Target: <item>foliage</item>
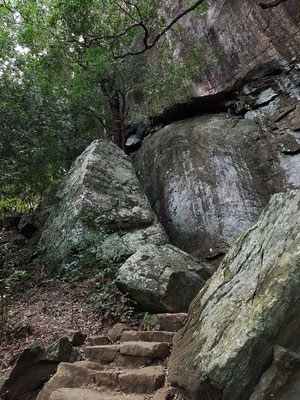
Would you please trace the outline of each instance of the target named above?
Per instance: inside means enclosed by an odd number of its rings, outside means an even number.
[[[8,264],[1,267],[0,270],[0,343],[4,340],[9,341],[12,339],[12,330],[15,323],[16,322],[9,312],[9,307],[14,298],[14,294],[18,292],[22,287],[23,289],[28,276],[27,272],[23,270],[17,269],[13,265]]]
[[[149,312],[145,312],[141,314],[141,325],[142,329],[146,331],[150,331],[151,329],[150,323],[149,322],[150,316]]]
[[[140,54],[134,57],[118,58],[143,49],[146,34],[148,40],[165,29],[169,21],[168,15],[176,15],[174,8],[167,2],[163,5],[159,0],[95,0],[27,0],[21,1],[7,0],[0,3],[0,121],[1,131],[0,156],[1,164],[0,191],[2,197],[21,198],[24,203],[36,199],[68,169],[72,161],[94,138],[113,139],[117,145],[125,149],[126,127],[135,119],[139,120],[152,113],[171,105],[174,99],[184,99],[189,81],[196,76],[198,80],[202,74],[203,46],[192,41],[190,32],[177,23],[157,41],[160,49],[157,56]],[[132,109],[128,102],[128,93],[132,96],[143,94],[142,106]],[[194,18],[200,18],[209,1],[204,2],[193,10]],[[184,42],[185,54],[174,57],[179,41]],[[198,2],[186,0],[181,4],[187,9]]]
[[[126,321],[131,317],[135,310],[134,305],[128,297],[120,292],[115,283],[116,281],[115,277],[119,264],[109,265],[99,271],[96,284],[97,290],[93,297],[93,308],[96,315],[112,320],[115,322],[120,321]]]
[[[58,278],[66,282],[76,285],[80,282],[86,279],[92,279],[95,284],[95,289],[92,295],[93,310],[97,316],[114,321],[123,321],[128,319],[134,311],[134,306],[127,296],[121,293],[116,285],[116,276],[119,268],[126,260],[128,252],[127,249],[119,249],[118,253],[110,259],[104,259],[96,260],[96,252],[97,246],[108,237],[108,233],[102,224],[100,218],[93,218],[90,214],[85,214],[80,217],[88,227],[91,234],[87,240],[81,242],[80,246],[76,248],[69,262],[63,265],[58,273]]]
[[[81,140],[68,111],[67,107],[62,98],[58,98],[52,87],[52,93],[44,93],[47,76],[41,76],[43,71],[41,65],[29,55],[22,55],[15,53],[14,57],[6,66],[5,70],[2,70],[0,86],[0,121],[1,131],[0,154],[1,166],[0,187],[1,197],[19,198],[25,202],[32,202],[37,196],[41,196],[45,189],[55,182],[69,166],[74,156],[78,155],[89,141],[88,138]]]
[[[2,192],[0,198],[0,217],[3,217],[5,214],[5,212],[11,212],[24,213],[30,211],[32,208],[32,203],[30,202],[23,202],[21,198],[17,197],[13,198],[8,197],[4,197]]]

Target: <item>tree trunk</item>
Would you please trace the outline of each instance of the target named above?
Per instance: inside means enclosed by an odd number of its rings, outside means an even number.
[[[96,129],[96,131],[94,139],[106,139],[105,129],[98,118],[95,116],[93,117]]]
[[[101,81],[101,88],[104,94],[107,99],[111,114],[112,122],[112,128],[114,135],[114,143],[126,153],[126,149],[125,142],[126,144],[125,125],[124,117],[122,114],[122,110],[120,96],[118,91],[114,87],[113,81],[110,77],[106,79]]]

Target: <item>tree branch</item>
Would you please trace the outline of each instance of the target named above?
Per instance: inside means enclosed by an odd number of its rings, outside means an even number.
[[[144,47],[142,49],[135,51],[132,52],[130,51],[120,55],[116,55],[115,54],[114,59],[120,59],[124,58],[128,56],[138,55],[143,53],[148,50],[154,47],[161,37],[165,35],[165,33],[169,30],[183,17],[189,13],[194,10],[206,0],[197,0],[193,5],[188,8],[184,10],[173,18],[168,25],[159,32],[149,44],[148,40],[149,34],[147,29],[145,30],[141,22],[140,26],[144,29],[145,33],[144,40],[143,38],[144,43]],[[286,0],[282,0],[280,1],[284,1]]]
[[[266,9],[278,6],[280,4],[285,1],[287,0],[274,0],[274,1],[267,3],[259,3],[259,5],[262,9]]]
[[[90,41],[97,40],[105,40],[118,39],[125,35],[132,29],[140,26],[140,23],[134,23],[122,32],[118,34],[107,36],[99,36],[95,34],[91,35],[89,35]]]
[[[9,12],[13,14],[14,12],[14,10],[10,7],[8,5],[5,0],[3,0],[3,2],[4,3],[0,4],[0,8],[2,7],[7,9]]]
[[[97,118],[103,127],[103,128],[108,129],[108,130],[113,131],[112,128],[105,124],[103,118],[90,106],[88,107],[82,107],[79,111],[78,109],[77,113],[82,115],[91,116]],[[84,111],[85,109],[86,111],[86,112]]]
[[[125,0],[125,3],[129,5],[130,5],[136,9],[139,16],[139,23],[140,27],[144,30],[144,36],[143,43],[144,41],[144,46],[147,47],[148,39],[150,35],[149,31],[143,20],[143,18],[141,12],[139,8],[136,4],[131,2],[132,1]]]

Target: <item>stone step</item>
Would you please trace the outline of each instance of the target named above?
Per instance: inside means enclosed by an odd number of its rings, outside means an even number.
[[[85,356],[91,361],[93,361],[103,363],[109,363],[114,361],[119,351],[119,345],[100,345],[98,346],[88,346],[83,349]]]
[[[149,321],[149,325],[154,329],[160,331],[167,331],[176,332],[182,328],[185,325],[187,317],[187,313],[163,313],[161,314],[154,314],[150,316]]]
[[[47,382],[37,396],[37,400],[49,400],[52,393],[57,390],[63,387],[66,388],[79,388],[85,385],[92,384],[95,380],[95,375],[101,371],[106,367],[98,363],[87,361],[78,361],[73,363],[69,363],[63,362],[59,364],[56,374]]]
[[[93,380],[96,385],[110,389],[117,389],[119,376],[122,372],[116,369],[108,369],[96,373],[94,376]]]
[[[127,358],[132,367],[132,358],[139,358],[141,362],[137,365],[143,365],[143,361],[145,358],[151,360],[156,359],[161,360],[166,358],[169,354],[169,343],[163,342],[158,342],[131,341],[127,342],[123,342],[119,345],[88,346],[83,350],[85,355],[89,359],[87,360],[103,363],[108,363],[119,360],[122,365],[126,365]]]
[[[153,395],[152,400],[170,400],[176,398],[182,398],[179,396],[177,396],[172,393],[172,389],[169,387],[163,387],[155,392],[154,397]]]
[[[62,388],[53,392],[50,397],[50,400],[144,400],[146,396],[144,395],[128,395],[120,393],[114,392],[108,393],[110,392],[100,392],[96,390],[88,389],[78,389]]]
[[[104,386],[107,388],[114,389],[118,388],[125,393],[137,393],[141,394],[143,393],[150,394],[160,388],[164,385],[165,377],[164,368],[161,366],[151,366],[142,368],[118,371],[114,369],[98,372],[94,377],[95,384],[99,386]]]
[[[135,341],[156,342],[163,342],[172,343],[173,338],[175,333],[174,332],[164,331],[124,331],[121,336],[120,342],[124,342]]]
[[[151,366],[149,367],[129,370],[119,375],[118,381],[118,385],[121,390],[126,393],[137,393],[141,394],[143,393],[150,394],[163,386],[165,381],[165,374],[163,366]]]
[[[109,336],[101,335],[99,336],[92,336],[87,339],[90,346],[105,345],[110,345],[111,343],[111,342],[108,337]]]
[[[148,357],[152,359],[162,359],[166,358],[169,354],[169,344],[164,342],[156,342],[134,341],[130,341],[126,342],[122,342],[119,346],[120,353],[124,355],[144,357]]]
[[[133,369],[127,369],[113,368],[105,369],[106,367],[97,363],[86,361],[81,361],[73,363],[61,363],[56,374],[52,378],[44,387],[38,397],[41,400],[49,399],[51,393],[62,388],[80,388],[85,385],[89,385],[93,384],[97,386],[105,387],[105,390],[120,390],[126,393],[152,393],[163,386],[165,379],[164,367],[160,366],[155,366]]]

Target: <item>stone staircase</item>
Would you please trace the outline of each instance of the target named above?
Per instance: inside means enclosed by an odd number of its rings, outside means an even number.
[[[170,397],[168,389],[164,389],[166,381],[166,362],[171,349],[174,333],[185,324],[186,314],[179,314],[159,314],[155,317],[157,322],[155,328],[161,330],[149,331],[124,331],[121,335],[120,341],[112,344],[108,336],[93,336],[88,339],[89,345],[83,349],[85,360],[72,363],[61,363],[58,368],[57,373],[46,383],[36,400],[143,400],[147,399],[160,400],[165,400]]]

